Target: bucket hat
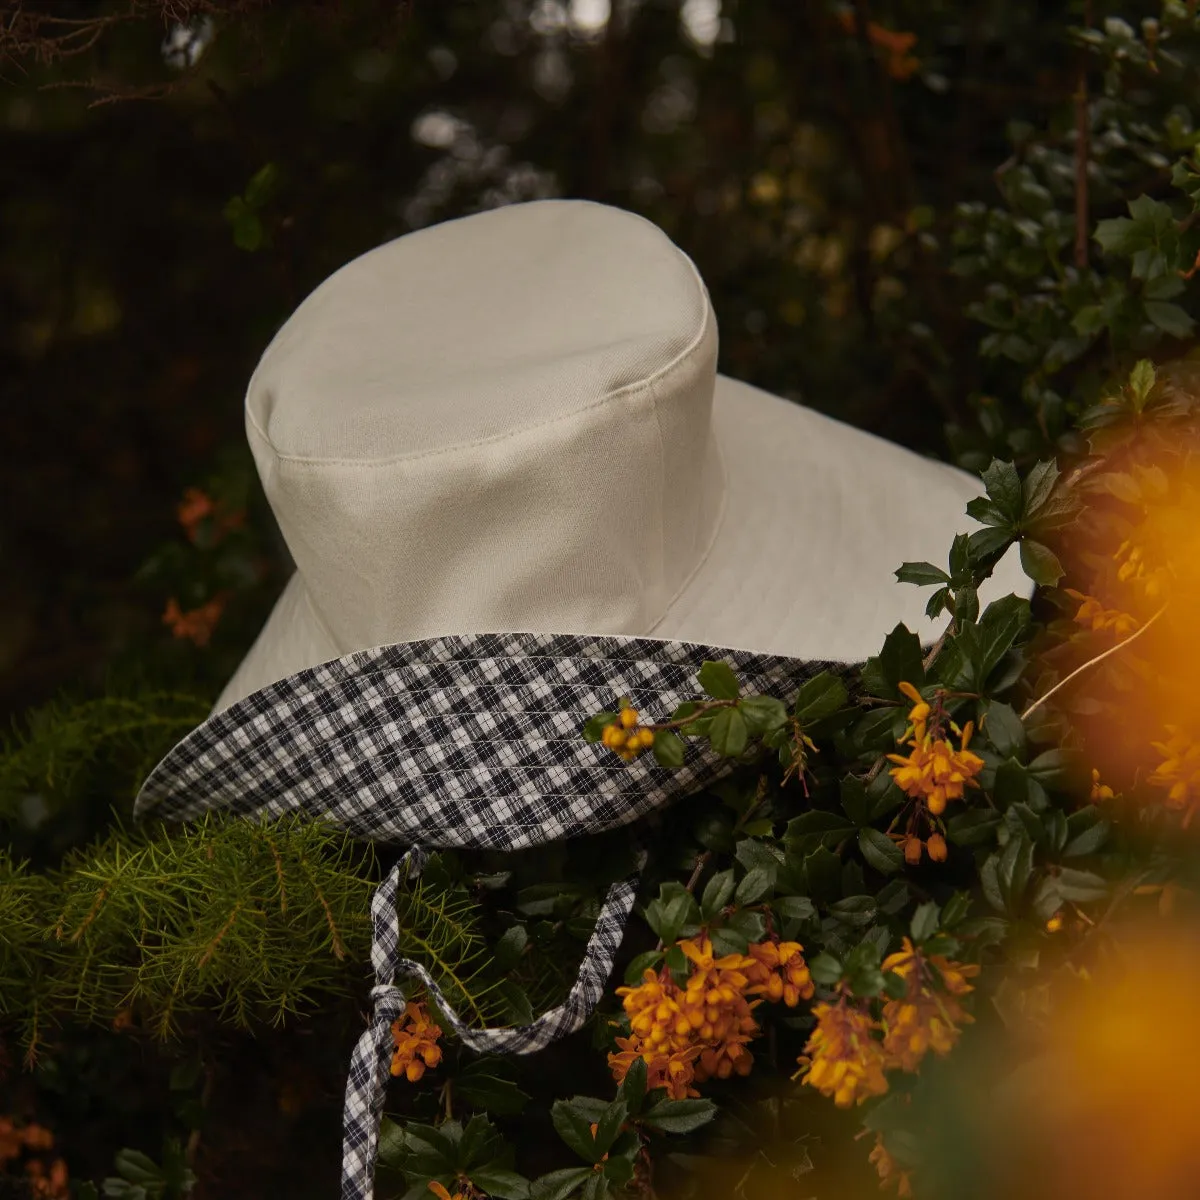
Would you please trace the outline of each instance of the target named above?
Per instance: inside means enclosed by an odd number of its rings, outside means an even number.
[[[342,1198],[369,1200],[390,1056],[390,1025],[405,1009],[399,979],[419,980],[465,1045],[474,1049],[527,1054],[580,1027],[602,995],[636,891],[636,875],[611,885],[567,1000],[523,1027],[477,1030],[458,1018],[423,965],[400,957],[395,896],[435,847],[516,849],[629,825],[728,772],[733,763],[693,744],[672,771],[646,756],[627,762],[581,737],[583,722],[624,695],[637,708],[664,715],[697,693],[695,675],[704,661],[725,661],[750,691],[789,700],[812,675],[827,669],[849,677],[899,621],[930,643],[936,635],[918,592],[894,581],[900,560],[941,559],[955,534],[973,528],[964,507],[981,490],[975,478],[716,373],[717,329],[707,292],[692,262],[653,225],[624,211],[582,201],[540,201],[486,212],[410,234],[362,255],[329,278],[300,305],[266,349],[246,391],[246,429],[262,483],[297,569],[209,718],[162,759],[138,793],[135,814],[182,821],[213,809],[261,818],[301,811],[365,838],[410,847],[372,897],[373,1016],[354,1051],[346,1090]],[[1029,587],[1011,555],[982,589],[982,602]]]

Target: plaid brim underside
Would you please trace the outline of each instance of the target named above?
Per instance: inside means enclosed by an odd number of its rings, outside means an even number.
[[[627,637],[511,633],[446,637],[366,650],[294,674],[216,713],[172,750],[143,784],[134,812],[174,820],[193,818],[210,809],[271,817],[297,811],[332,821],[355,836],[402,844],[511,850],[622,826],[710,783],[729,768],[730,762],[690,743],[681,769],[661,769],[649,753],[627,764],[602,746],[582,741],[585,719],[627,695],[648,721],[666,720],[681,701],[699,696],[696,674],[704,659],[724,660],[743,678],[747,691],[789,698],[804,680],[824,668],[846,673],[849,667],[686,643]]]

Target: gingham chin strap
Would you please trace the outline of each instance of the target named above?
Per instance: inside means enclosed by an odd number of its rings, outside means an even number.
[[[372,960],[376,981],[371,993],[373,1009],[370,1025],[359,1038],[352,1055],[345,1096],[343,1128],[342,1200],[372,1200],[379,1128],[394,1046],[390,1026],[405,1010],[406,1000],[396,978],[418,979],[437,1004],[441,1015],[463,1042],[474,1051],[517,1054],[532,1053],[579,1029],[603,995],[636,893],[645,853],[640,851],[636,873],[610,886],[585,951],[578,975],[564,1003],[520,1028],[471,1029],[447,1003],[440,989],[422,964],[398,956],[399,936],[396,900],[400,879],[418,876],[428,856],[419,846],[409,850],[376,889],[371,904],[373,931]]]

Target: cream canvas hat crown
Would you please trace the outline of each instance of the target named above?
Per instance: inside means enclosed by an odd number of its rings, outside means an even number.
[[[653,636],[816,659],[862,661],[900,620],[930,643],[939,631],[923,615],[924,595],[893,578],[901,560],[944,560],[954,533],[975,527],[963,513],[980,484],[964,473],[716,373],[717,327],[706,290],[693,264],[655,226],[625,211],[582,201],[539,201],[490,211],[409,234],[353,260],[314,291],[277,333],[252,377],[245,403],[247,433],[262,482],[297,568],[261,634],[219,699],[218,708],[298,670],[366,647],[464,632],[515,630]],[[1028,586],[1011,556],[997,570],[981,601]]]
[[[648,222],[611,208],[565,200],[504,208],[412,234],[359,257],[317,289],[278,332],[254,374],[246,399],[247,430],[264,487],[298,569],[212,715],[160,761],[139,792],[135,813],[184,820],[212,809],[258,817],[301,811],[360,835],[412,847],[387,873],[372,899],[372,1014],[351,1058],[344,1110],[342,1200],[370,1200],[394,1021],[405,1009],[399,979],[418,979],[455,1033],[472,1049],[528,1054],[579,1028],[603,993],[636,891],[637,875],[610,886],[573,986],[562,1005],[517,1028],[473,1029],[450,1008],[424,965],[401,957],[396,890],[421,867],[427,846],[513,849],[625,826],[716,780],[734,764],[695,742],[670,770],[647,756],[627,762],[581,736],[583,722],[621,697],[656,715],[695,695],[694,674],[706,659],[724,661],[752,693],[790,698],[816,672],[829,668],[848,679],[898,621],[932,641],[918,591],[898,585],[891,571],[904,559],[943,559],[978,487],[971,477],[716,374],[717,331],[706,291],[691,262]],[[1002,562],[980,599],[1030,589],[1015,561]]]

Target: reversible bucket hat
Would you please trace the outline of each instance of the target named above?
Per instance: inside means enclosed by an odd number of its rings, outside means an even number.
[[[372,897],[373,1017],[354,1050],[346,1092],[342,1200],[369,1200],[391,1052],[390,1024],[405,1010],[399,979],[419,981],[468,1048],[528,1054],[581,1027],[603,993],[636,891],[637,875],[611,885],[567,1000],[524,1027],[473,1029],[454,1012],[423,965],[400,957],[395,897],[433,848],[517,849],[622,827],[714,782],[733,764],[692,743],[674,771],[645,756],[626,762],[580,735],[584,722],[623,696],[642,712],[664,715],[697,694],[696,673],[705,659],[728,663],[749,691],[790,700],[809,677],[826,669],[850,676],[900,621],[929,643],[937,636],[917,589],[898,585],[892,573],[901,560],[942,560],[955,533],[973,528],[964,507],[981,490],[975,478],[717,373],[717,328],[707,292],[692,262],[652,223],[617,209],[582,201],[541,201],[490,211],[409,234],[358,257],[315,290],[276,334],[251,379],[245,402],[247,432],[261,480],[296,567],[267,623],[205,722],[166,755],[140,789],[135,813],[177,822],[215,809],[260,818],[303,812],[362,837],[409,848]],[[982,589],[982,603],[1029,586],[1011,555]]]

